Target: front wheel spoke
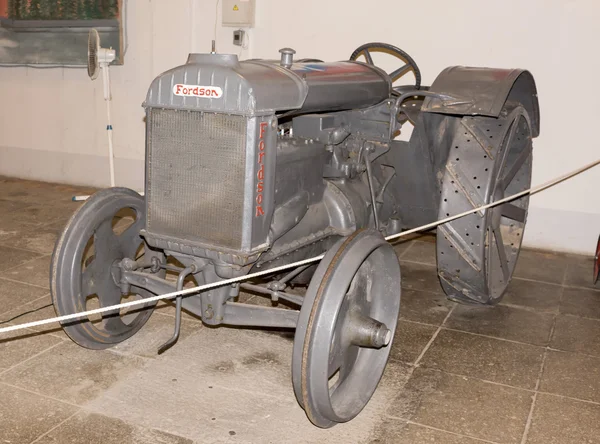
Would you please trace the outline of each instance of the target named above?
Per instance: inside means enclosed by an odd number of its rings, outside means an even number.
[[[96,286],[95,284],[97,277],[93,261],[83,272],[81,276],[81,296],[85,298],[95,293],[96,291]]]
[[[340,381],[347,378],[350,373],[351,372],[357,357],[359,349],[359,347],[354,345],[350,345],[344,352],[342,355],[342,361],[340,367],[339,366],[340,372]]]
[[[500,206],[499,210],[502,216],[503,216],[518,222],[524,223],[526,215],[526,210],[514,204],[510,203],[505,203]]]
[[[109,281],[98,282],[96,285],[96,293],[98,297],[100,304],[103,308],[119,304],[121,301],[122,296],[120,290],[112,280],[109,276]],[[120,309],[114,309],[117,311]],[[108,312],[112,314],[112,311]]]
[[[493,232],[498,253],[501,267],[505,282],[508,282],[509,274],[508,260],[506,254],[505,247],[502,236],[500,228],[493,228]]]
[[[411,69],[411,65],[407,64],[406,64],[389,74],[389,76],[392,80],[393,81],[398,78],[407,73]]]
[[[141,229],[144,228],[144,220],[138,217],[138,219],[120,235],[116,237],[124,248],[126,257],[136,260],[137,258],[133,257],[136,253],[141,241],[140,234],[139,234]]]
[[[124,329],[125,325],[123,321],[117,313],[109,315],[103,319],[103,328],[111,333],[116,334]]]
[[[343,353],[339,352],[332,357],[334,358],[330,360],[328,370],[328,374],[329,372],[328,378],[331,378],[341,367],[343,363]]]
[[[516,175],[523,165],[527,160],[531,154],[532,150],[532,145],[530,141],[527,145],[515,160],[506,173],[502,179],[502,183],[505,190],[508,187]]]
[[[365,49],[364,51],[365,59],[366,59],[368,64],[373,65],[374,65],[374,63],[371,55],[368,49]]]
[[[118,242],[116,241],[116,237],[112,228],[112,220],[108,219],[100,224],[96,230],[95,229],[94,237],[95,261],[111,266],[107,262],[111,260],[118,246]]]

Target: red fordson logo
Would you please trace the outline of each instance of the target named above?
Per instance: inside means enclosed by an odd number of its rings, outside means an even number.
[[[265,173],[264,167],[265,147],[265,142],[264,138],[268,122],[260,122],[259,138],[259,142],[258,146],[259,150],[258,155],[257,188],[256,192],[257,192],[255,201],[256,203],[255,210],[255,217],[263,216],[265,213],[262,206],[263,200],[264,185]]]
[[[197,97],[206,98],[218,98],[222,97],[223,93],[221,88],[216,86],[209,86],[191,85],[177,84],[173,86],[173,94],[179,96]]]

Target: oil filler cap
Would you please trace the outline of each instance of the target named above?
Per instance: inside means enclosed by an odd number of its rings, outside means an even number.
[[[283,48],[279,50],[279,53],[281,53],[281,57],[280,64],[282,67],[289,68],[292,66],[293,62],[293,57],[296,52],[294,49],[290,48]]]

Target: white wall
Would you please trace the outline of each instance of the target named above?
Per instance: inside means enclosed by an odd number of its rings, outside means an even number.
[[[250,31],[249,47],[241,57],[278,57],[277,50],[285,45],[295,48],[298,56],[335,60],[347,58],[354,48],[367,41],[386,41],[409,51],[420,66],[425,84],[430,84],[442,69],[453,64],[502,67],[523,67],[531,70],[537,81],[541,111],[541,135],[534,143],[534,185],[600,157],[595,127],[600,124],[600,91],[587,86],[597,84],[600,65],[598,54],[600,4],[593,0],[509,0],[490,2],[475,0],[422,0],[417,2],[338,0],[257,0],[256,28]],[[100,80],[92,83],[84,70],[62,69],[0,68],[0,174],[82,184],[106,185],[108,181],[105,130],[105,111]],[[128,0],[127,19],[129,46],[124,66],[111,68],[113,91],[114,140],[118,184],[141,189],[143,180],[144,130],[142,103],[149,83],[159,73],[184,62],[189,51],[208,52],[214,31],[216,0]],[[591,253],[600,229],[600,167],[532,198],[526,241],[529,246],[567,251]],[[232,28],[217,26],[218,52],[240,52],[232,43]]]

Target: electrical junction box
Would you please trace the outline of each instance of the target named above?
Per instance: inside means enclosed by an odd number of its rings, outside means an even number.
[[[255,0],[222,0],[222,25],[226,26],[242,28],[249,28],[254,26],[255,16]]]

